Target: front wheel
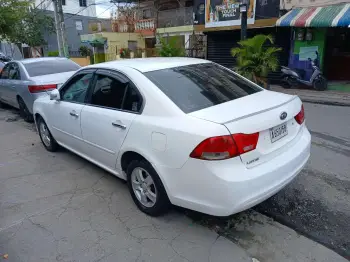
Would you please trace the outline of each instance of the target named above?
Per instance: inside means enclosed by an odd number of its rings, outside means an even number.
[[[320,76],[316,78],[313,83],[313,88],[318,91],[325,91],[327,88],[327,81],[325,77],[321,76]]]
[[[42,117],[39,117],[37,121],[37,124],[40,138],[44,146],[48,151],[52,152],[57,151],[58,147],[58,145],[56,141],[51,134],[45,122]]]
[[[128,187],[133,200],[139,209],[143,212],[151,216],[158,216],[164,214],[168,210],[170,206],[170,202],[164,187],[157,173],[154,169],[150,163],[145,160],[133,160],[129,165],[127,169],[127,177]]]

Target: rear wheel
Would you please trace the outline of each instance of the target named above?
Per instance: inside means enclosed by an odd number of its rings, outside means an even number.
[[[313,88],[318,91],[325,91],[327,88],[327,81],[325,77],[321,76],[320,76],[316,78],[313,83]]]
[[[18,103],[21,117],[27,122],[33,122],[33,116],[29,111],[25,103],[21,97],[18,98]]]
[[[145,160],[132,160],[127,169],[127,177],[128,187],[133,200],[139,209],[143,212],[151,216],[158,216],[164,214],[168,210],[170,206],[170,202],[164,187],[158,175],[150,163]]]
[[[58,145],[56,141],[52,136],[45,122],[42,117],[38,117],[37,122],[38,129],[40,138],[44,146],[48,151],[52,152],[57,151],[58,147]]]

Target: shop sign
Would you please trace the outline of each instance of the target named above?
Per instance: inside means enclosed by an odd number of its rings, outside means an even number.
[[[205,0],[205,27],[207,28],[211,27],[232,26],[239,25],[241,24],[240,11],[240,1],[232,0]],[[256,0],[250,0],[248,10],[248,19],[247,24],[254,24],[255,18],[255,10]]]

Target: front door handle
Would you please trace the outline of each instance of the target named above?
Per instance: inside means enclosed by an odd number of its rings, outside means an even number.
[[[112,124],[114,127],[118,127],[122,129],[126,129],[126,125],[125,125],[119,121],[117,122],[112,122]]]
[[[70,111],[70,115],[76,117],[77,118],[80,116],[74,111],[72,111],[71,113]]]

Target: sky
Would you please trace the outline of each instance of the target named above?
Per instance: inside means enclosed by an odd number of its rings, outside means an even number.
[[[114,9],[113,6],[115,5],[108,2],[110,1],[106,0],[96,0],[96,11],[97,17],[104,18],[110,18],[110,12]]]

